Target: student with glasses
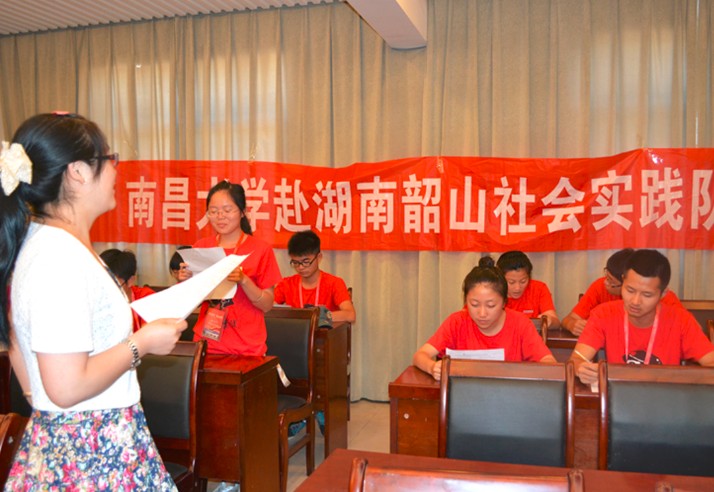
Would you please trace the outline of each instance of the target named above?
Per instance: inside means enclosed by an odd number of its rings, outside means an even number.
[[[139,386],[135,370],[144,354],[169,354],[187,323],[177,319],[156,320],[132,334],[132,311],[120,287],[94,251],[89,232],[97,217],[115,208],[116,155],[107,155],[107,140],[96,124],[78,115],[57,113],[35,115],[20,125],[10,144],[4,141],[0,161],[0,341],[9,347],[10,360],[25,395],[34,407],[3,490],[176,490],[149,432],[141,405]]]
[[[267,348],[266,344],[267,334],[264,313],[273,308],[273,288],[282,278],[272,247],[265,242],[253,237],[250,222],[246,215],[246,197],[244,187],[225,180],[216,184],[208,193],[206,212],[215,233],[194,243],[193,248],[203,248],[222,247],[226,254],[249,255],[226,279],[236,283],[238,288],[232,299],[217,301],[204,301],[194,328],[194,339],[206,339],[208,354],[231,354],[255,356],[265,355]],[[178,281],[184,281],[192,275],[189,265],[182,263],[178,273]]]
[[[354,323],[356,318],[355,310],[345,283],[341,278],[325,272],[320,269],[320,264],[322,257],[320,238],[312,231],[308,230],[295,233],[288,242],[288,253],[291,267],[295,269],[296,274],[285,278],[277,285],[275,292],[275,304],[287,304],[293,307],[300,308],[311,305],[318,306],[325,306],[331,313],[333,322],[345,322]]]
[[[562,325],[569,331],[578,336],[582,333],[592,310],[597,306],[603,303],[621,299],[622,279],[626,263],[635,250],[631,248],[626,248],[616,252],[609,257],[604,268],[604,276],[599,278],[592,283],[573,309],[563,320]],[[678,297],[671,290],[667,290],[661,301],[664,304],[677,305],[681,307]]]

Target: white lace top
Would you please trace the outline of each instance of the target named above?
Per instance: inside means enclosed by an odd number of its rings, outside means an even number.
[[[76,238],[62,229],[32,223],[22,247],[14,270],[11,287],[12,320],[20,349],[24,357],[30,379],[34,408],[49,411],[80,411],[128,407],[139,401],[140,393],[135,371],[128,371],[102,393],[67,409],[58,408],[46,395],[41,380],[35,353],[66,353],[87,352],[91,355],[100,353],[117,344],[132,333],[132,311],[121,290],[105,268],[89,250]]]

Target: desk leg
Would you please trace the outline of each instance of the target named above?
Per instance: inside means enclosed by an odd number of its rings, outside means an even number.
[[[347,427],[349,398],[348,389],[347,359],[348,353],[348,331],[344,326],[328,331],[326,342],[323,347],[326,372],[325,376],[326,392],[324,405],[325,419],[325,460],[335,449],[348,447],[348,431]]]

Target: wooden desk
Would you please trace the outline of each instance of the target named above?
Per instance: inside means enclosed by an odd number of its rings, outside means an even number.
[[[324,462],[297,488],[297,492],[330,492],[347,491],[352,461],[356,457],[368,459],[368,464],[423,470],[428,469],[457,470],[492,474],[541,476],[566,475],[568,470],[563,468],[527,465],[520,465],[416,456],[399,455],[352,450],[340,450],[336,451]],[[658,482],[666,482],[672,485],[675,490],[700,491],[714,491],[714,478],[593,470],[583,469],[584,489],[590,492],[639,492],[645,490],[653,491]]]
[[[319,328],[316,332],[314,353],[315,373],[315,389],[314,406],[316,411],[323,411],[325,416],[325,440],[324,455],[326,459],[333,450],[340,448],[348,448],[348,432],[347,425],[350,399],[349,392],[349,379],[351,332],[351,325],[347,323],[338,323],[332,328]]]
[[[277,403],[277,357],[250,357],[215,355],[206,355],[204,367],[199,376],[198,411],[198,447],[197,468],[205,489],[205,480],[235,482],[240,482],[242,492],[272,491],[279,490],[279,481]]]
[[[568,360],[579,338],[564,328],[559,328],[557,329],[548,329],[546,344],[551,351],[558,362],[564,362]]]
[[[414,366],[408,366],[397,379],[389,384],[390,410],[390,453],[437,457],[438,451],[440,384],[429,375]],[[597,429],[598,395],[591,392],[589,388],[576,379],[575,390],[575,467],[595,468],[597,456]]]

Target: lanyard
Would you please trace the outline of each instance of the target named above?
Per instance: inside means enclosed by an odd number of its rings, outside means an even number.
[[[647,348],[646,355],[644,360],[644,364],[648,365],[651,357],[654,343],[658,327],[659,315],[659,307],[658,305],[656,312],[654,321]],[[625,310],[624,319],[624,327],[625,349],[625,362],[627,362],[629,351],[629,326],[628,315]]]
[[[316,288],[315,299],[314,304],[315,306],[319,305],[319,293],[321,277],[321,272],[318,276],[318,280]],[[300,281],[299,298],[299,303],[301,308],[304,308],[303,295],[303,280],[301,277]]]
[[[241,235],[235,246],[233,251],[232,254],[236,254],[237,251],[240,246],[244,243],[247,238],[247,234],[242,231],[241,230]],[[220,236],[218,233],[216,236],[216,243],[220,248]]]

